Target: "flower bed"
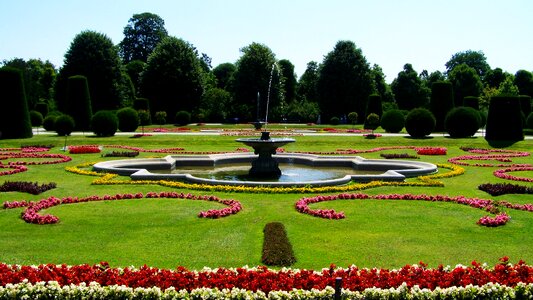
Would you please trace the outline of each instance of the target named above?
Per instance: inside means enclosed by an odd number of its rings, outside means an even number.
[[[533,194],[533,187],[529,187],[525,186],[506,183],[499,183],[495,184],[488,183],[484,184],[478,185],[478,189],[486,192],[493,196],[497,196],[507,194]]]
[[[397,154],[393,153],[391,154],[380,154],[380,156],[386,159],[419,159],[419,157],[415,155],[411,155],[407,153],[403,153]]]
[[[465,155],[452,158],[449,159],[448,162],[459,165],[469,166],[486,167],[527,167],[532,166],[529,164],[511,164],[512,161],[511,158],[518,157],[526,157],[530,155],[530,152],[525,152],[512,150],[498,149],[487,149],[473,148],[461,147],[461,150],[481,155]],[[490,163],[476,163],[464,162],[469,160],[486,161],[494,161],[501,162],[496,164]],[[491,153],[498,153],[496,154],[489,154]]]
[[[529,182],[533,182],[533,178],[514,176],[508,174],[506,174],[510,172],[525,171],[533,171],[533,166],[525,166],[523,167],[512,167],[504,169],[500,169],[493,172],[493,174],[497,177],[504,179],[516,181]]]
[[[101,156],[104,157],[129,157],[129,158],[138,156],[140,152],[136,151],[111,151],[113,152],[106,153]]]
[[[109,286],[120,285],[124,288],[153,288],[192,292],[197,289],[241,289],[250,292],[262,292],[267,294],[273,291],[293,291],[293,289],[310,291],[325,290],[334,286],[336,278],[342,278],[344,293],[364,292],[370,290],[376,291],[388,289],[427,289],[426,292],[459,287],[468,288],[490,284],[496,284],[514,288],[522,288],[533,283],[533,267],[520,260],[517,264],[510,264],[505,256],[493,269],[473,261],[470,266],[445,267],[441,265],[434,269],[421,262],[417,265],[407,265],[399,269],[370,269],[353,266],[346,268],[338,268],[333,265],[320,271],[291,269],[284,268],[277,271],[264,267],[227,269],[223,268],[212,269],[206,268],[199,271],[190,271],[182,267],[173,270],[161,269],[144,266],[138,269],[133,267],[119,268],[110,268],[106,262],[95,265],[78,265],[74,266],[60,265],[51,265],[27,266],[0,264],[0,286],[12,288],[14,284],[42,284],[51,281],[60,286]],[[530,293],[533,286],[529,286]]]
[[[33,183],[34,182],[15,182],[5,181],[0,187],[0,192],[9,192],[13,191],[29,193],[35,195],[37,195],[48,190],[52,189],[56,187],[56,183],[51,183],[39,185],[37,182]]]
[[[56,197],[51,197],[34,202],[21,201],[5,202],[3,204],[4,209],[23,207],[27,207],[22,214],[22,219],[28,223],[39,224],[54,224],[60,220],[56,216],[39,214],[39,211],[58,205],[97,201],[125,200],[129,199],[156,198],[182,199],[195,200],[212,201],[220,203],[228,207],[220,209],[214,209],[200,212],[197,217],[206,218],[212,218],[212,219],[224,217],[237,213],[242,209],[241,202],[234,200],[227,200],[221,199],[215,196],[208,196],[196,195],[173,192],[150,192],[145,195],[141,193],[131,194],[122,194],[98,196],[93,196],[80,198],[76,197],[66,197],[61,199]]]
[[[485,216],[478,220],[477,224],[492,227],[505,225],[511,218],[505,213],[500,213],[497,207],[499,203],[489,199],[467,198],[463,196],[452,197],[444,195],[423,195],[401,194],[390,194],[370,195],[358,193],[359,194],[351,194],[343,193],[343,194],[324,196],[320,195],[312,197],[306,197],[302,198],[296,202],[295,207],[298,212],[321,218],[332,219],[342,219],[347,216],[342,212],[338,212],[332,209],[312,209],[308,206],[311,204],[328,201],[345,200],[408,200],[438,202],[447,202],[461,204],[476,208],[482,209],[491,213],[496,213],[496,217]],[[504,207],[533,212],[533,205],[527,204],[518,206],[512,205],[506,205]]]
[[[100,147],[96,146],[88,145],[83,145],[81,146],[68,146],[69,153],[72,154],[85,154],[96,153],[100,153],[101,151]]]

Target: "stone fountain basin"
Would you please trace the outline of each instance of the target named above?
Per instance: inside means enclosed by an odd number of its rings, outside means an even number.
[[[222,166],[240,163],[249,163],[258,157],[252,153],[230,153],[226,154],[200,155],[171,155],[161,158],[114,160],[96,163],[92,170],[128,176],[133,180],[172,180],[200,184],[246,186],[330,186],[347,184],[351,181],[363,182],[378,181],[403,181],[407,178],[436,173],[438,169],[436,165],[426,162],[403,160],[367,159],[357,156],[324,156],[308,154],[284,153],[273,155],[276,160],[281,163],[301,164],[309,166],[326,167],[350,167],[359,171],[384,171],[380,174],[354,174],[334,179],[296,182],[244,181],[221,180],[196,177],[189,174],[163,174],[150,172],[150,170],[174,170],[181,167],[208,166]]]

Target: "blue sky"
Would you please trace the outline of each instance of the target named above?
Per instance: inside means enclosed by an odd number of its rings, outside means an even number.
[[[467,50],[482,50],[492,68],[499,67],[514,74],[519,69],[533,70],[533,0],[451,0],[444,1],[386,0],[365,1],[351,0],[271,0],[267,1],[223,0],[105,0],[82,1],[78,0],[0,0],[0,61],[16,57],[49,60],[57,66],[62,66],[64,55],[75,35],[84,30],[93,30],[106,34],[116,45],[122,40],[124,28],[134,13],[151,12],[161,16],[170,35],[184,39],[212,58],[214,66],[226,62],[236,62],[241,54],[239,49],[254,42],[266,44],[275,54],[278,59],[289,59],[294,65],[298,78],[303,73],[309,60],[320,62],[339,40],[351,40],[360,48],[370,64],[380,64],[390,83],[407,63],[411,63],[416,71],[444,71],[446,63],[454,53]]]

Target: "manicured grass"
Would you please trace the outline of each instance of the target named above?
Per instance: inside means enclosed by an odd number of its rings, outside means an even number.
[[[196,194],[212,194],[224,199],[236,199],[242,203],[244,209],[236,215],[214,220],[198,218],[197,214],[203,210],[221,208],[221,204],[202,201],[167,199],[151,199],[97,202],[57,206],[44,212],[60,217],[60,223],[53,225],[26,224],[20,217],[21,209],[0,210],[0,261],[19,264],[60,263],[74,264],[107,261],[113,266],[144,265],[172,268],[181,265],[194,269],[210,266],[236,267],[260,265],[264,225],[270,222],[284,223],[297,260],[294,267],[319,269],[334,264],[341,266],[353,264],[364,267],[397,267],[422,261],[434,266],[441,264],[468,264],[473,260],[495,264],[501,256],[509,256],[514,261],[522,259],[533,263],[533,213],[507,210],[513,219],[506,225],[495,229],[476,225],[476,221],[487,212],[456,204],[415,201],[343,200],[313,204],[313,208],[333,209],[345,212],[347,218],[340,220],[326,220],[298,213],[294,208],[295,202],[302,197],[315,194],[246,194],[180,190]],[[107,160],[116,158],[102,158],[100,154],[77,154],[70,163],[30,166],[27,172],[0,177],[0,184],[6,181],[56,182],[59,187],[36,196],[17,192],[0,193],[0,202],[18,200],[36,200],[50,196],[83,196],[173,190],[155,185],[130,185],[96,186],[91,184],[95,177],[67,173],[64,168],[85,162]],[[421,161],[444,163],[451,157],[467,154],[459,146],[490,148],[483,138],[453,139],[442,137],[419,140],[400,137],[383,137],[370,141],[360,136],[333,136],[295,136],[297,142],[286,146],[286,151],[316,151],[331,152],[337,149],[367,149],[391,146],[431,146],[448,148],[447,156],[421,156]],[[74,136],[67,138],[68,145],[126,145],[150,149],[182,147],[187,151],[232,151],[241,146],[232,136],[155,135],[135,139],[124,136],[105,138]],[[466,173],[458,177],[443,179],[446,187],[384,187],[361,191],[370,194],[407,193],[474,197],[503,200],[515,203],[532,203],[531,195],[507,195],[492,197],[476,188],[481,183],[509,182],[492,176],[495,167],[488,168],[465,166]],[[50,153],[62,153],[64,138],[37,134],[33,139],[17,140],[2,140],[1,147],[19,147],[24,144],[55,144]],[[359,155],[368,158],[378,158],[381,153],[416,153],[412,150],[389,150]],[[515,143],[507,149],[531,151],[532,140]],[[531,157],[513,158],[513,163],[531,163]],[[167,154],[141,153],[138,157],[161,157]],[[531,172],[515,172],[516,176],[531,177]]]

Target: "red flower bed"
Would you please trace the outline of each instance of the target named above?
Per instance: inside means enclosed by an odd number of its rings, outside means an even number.
[[[198,213],[198,217],[205,218],[219,218],[238,213],[242,208],[240,202],[235,200],[227,200],[221,199],[215,196],[203,196],[173,192],[148,192],[145,197],[142,193],[130,194],[122,194],[99,196],[93,196],[80,198],[76,197],[66,197],[61,199],[54,197],[50,197],[36,202],[16,201],[11,202],[7,201],[2,204],[5,209],[23,207],[28,207],[22,214],[22,219],[28,223],[39,224],[53,224],[58,222],[59,220],[56,216],[39,214],[39,211],[55,206],[66,204],[95,201],[134,199],[151,198],[166,198],[181,199],[198,200],[218,202],[228,207],[220,209],[214,209]]]
[[[432,147],[424,147],[422,148],[417,148],[416,150],[418,155],[445,155],[447,154],[447,150],[446,148]]]
[[[81,154],[100,153],[101,151],[101,149],[97,146],[88,145],[84,145],[82,146],[70,146],[68,147],[70,155],[71,154]]]
[[[7,181],[3,183],[5,184],[0,185],[0,192],[8,192],[13,191],[29,193],[35,195],[36,195],[56,187],[56,183],[43,184],[39,185],[38,183],[28,182],[13,182]]]
[[[133,288],[142,287],[158,287],[163,290],[171,287],[177,290],[183,289],[189,291],[198,288],[212,288],[225,289],[238,288],[253,291],[289,291],[293,289],[324,289],[328,286],[334,286],[336,278],[343,278],[343,288],[353,291],[361,291],[372,287],[384,289],[400,287],[404,282],[409,288],[417,285],[422,289],[426,288],[432,290],[436,288],[463,287],[470,285],[483,285],[490,282],[513,287],[520,283],[533,283],[533,267],[528,265],[523,261],[513,264],[508,263],[508,258],[504,257],[494,268],[487,268],[475,261],[468,266],[445,267],[441,265],[434,269],[421,262],[417,265],[407,265],[397,270],[383,269],[369,269],[352,266],[348,268],[337,268],[333,265],[320,271],[283,269],[279,271],[272,270],[265,267],[229,269],[221,268],[211,270],[191,271],[179,266],[174,270],[161,269],[144,266],[138,269],[129,267],[123,268],[110,268],[106,262],[91,266],[86,264],[73,266],[55,265],[24,266],[0,264],[0,286],[19,283],[25,280],[31,283],[42,281],[57,281],[60,286],[75,284],[96,282],[103,286],[114,285],[122,285]]]

